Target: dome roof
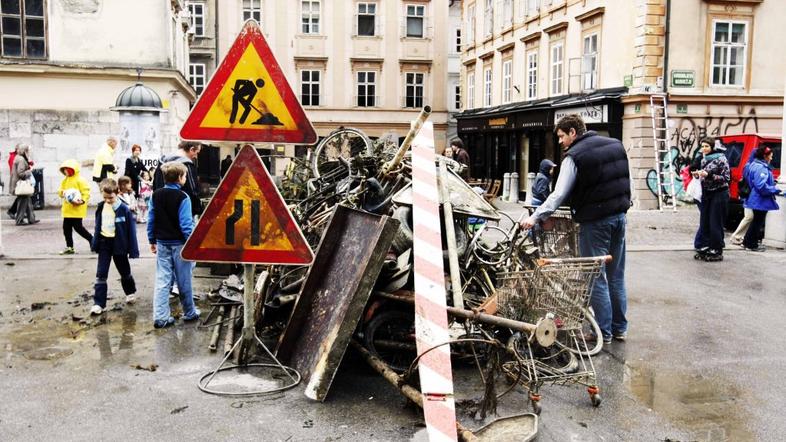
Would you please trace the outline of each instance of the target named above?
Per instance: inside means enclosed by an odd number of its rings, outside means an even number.
[[[117,98],[115,106],[117,108],[147,108],[148,110],[163,109],[161,99],[155,91],[139,82],[138,82],[133,86],[129,87],[122,91]]]

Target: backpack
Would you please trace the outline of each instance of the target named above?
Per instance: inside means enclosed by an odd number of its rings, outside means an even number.
[[[738,194],[740,199],[745,199],[749,197],[751,192],[751,188],[747,179],[747,176],[749,171],[749,167],[750,163],[747,163],[743,169],[742,176],[738,183]]]

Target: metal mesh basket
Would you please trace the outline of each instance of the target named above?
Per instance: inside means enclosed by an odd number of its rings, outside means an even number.
[[[498,274],[497,301],[500,315],[510,319],[533,323],[550,313],[553,314],[558,327],[562,329],[577,329],[581,327],[583,316],[582,310],[588,306],[590,290],[602,267],[605,257],[595,257],[593,258],[578,258],[542,260],[534,270]]]
[[[579,226],[572,220],[569,212],[555,212],[543,225],[539,225],[534,228],[531,233],[533,241],[537,247],[541,258],[577,257],[579,252],[578,247],[578,232]]]

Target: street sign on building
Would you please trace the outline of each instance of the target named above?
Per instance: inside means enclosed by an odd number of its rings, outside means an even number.
[[[690,88],[694,87],[695,83],[695,71],[691,70],[673,70],[671,74],[671,87],[681,87]]]
[[[182,250],[182,257],[187,260],[207,262],[218,262],[308,265],[313,259],[313,254],[300,229],[297,225],[259,156],[253,147],[246,145],[241,149],[211,200],[198,224]]]
[[[317,141],[316,133],[268,45],[257,23],[250,19],[245,25],[198,100],[180,131],[181,137],[188,140],[207,141],[261,142],[311,144]]]

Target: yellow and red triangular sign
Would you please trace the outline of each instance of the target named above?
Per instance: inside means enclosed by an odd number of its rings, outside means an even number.
[[[185,260],[212,262],[283,264],[303,265],[310,264],[313,259],[313,253],[256,151],[249,144],[241,149],[208,205],[202,217],[183,248],[181,255]]]
[[[313,144],[317,139],[316,133],[290,86],[256,22],[248,20],[193,108],[182,128],[180,134],[183,139],[202,141],[266,142]]]

